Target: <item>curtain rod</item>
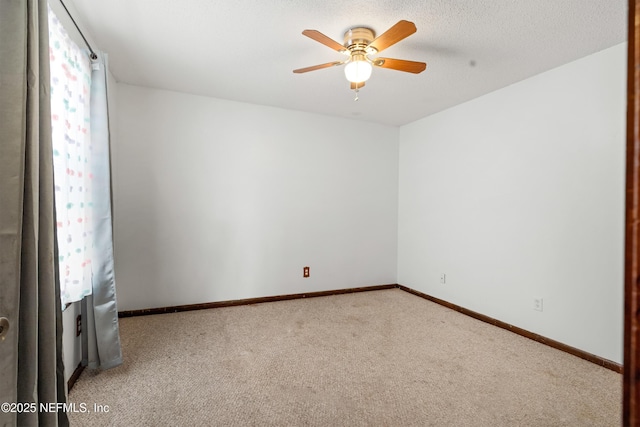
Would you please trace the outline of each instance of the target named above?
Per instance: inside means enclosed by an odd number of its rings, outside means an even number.
[[[91,46],[80,29],[78,25],[71,14],[62,0],[59,0],[66,12],[69,17],[78,31],[84,41],[90,52],[90,57],[92,60],[96,60],[98,58]]]

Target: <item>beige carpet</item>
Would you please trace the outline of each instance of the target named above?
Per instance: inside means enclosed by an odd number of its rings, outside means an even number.
[[[591,363],[463,315],[397,289],[188,312],[121,319],[121,334],[125,365],[109,371],[85,371],[70,394],[70,402],[109,406],[109,413],[70,414],[72,425],[163,426],[510,426],[620,426],[621,420],[622,376]]]

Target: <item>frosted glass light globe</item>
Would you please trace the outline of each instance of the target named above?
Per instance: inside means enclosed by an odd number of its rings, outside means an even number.
[[[350,62],[346,64],[345,69],[345,75],[348,81],[355,83],[359,83],[367,81],[370,77],[372,73],[372,65],[368,61],[364,60],[356,60]]]

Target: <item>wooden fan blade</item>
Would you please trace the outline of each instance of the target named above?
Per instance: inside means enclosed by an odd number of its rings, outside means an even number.
[[[307,30],[302,31],[302,34],[312,39],[329,47],[330,48],[342,53],[346,51],[345,47],[327,36],[316,30]]]
[[[307,72],[321,69],[339,65],[343,64],[343,61],[337,61],[333,62],[317,65],[299,69],[293,70],[294,73],[305,73]]]
[[[350,85],[350,89],[352,90],[359,89],[365,86],[365,82],[361,82],[357,83],[351,82]]]
[[[416,27],[414,23],[405,20],[401,20],[384,33],[379,36],[368,45],[374,48],[379,52],[402,40],[403,39],[416,32]]]
[[[390,58],[378,58],[373,61],[374,65],[382,68],[386,68],[401,71],[408,72],[416,74],[420,73],[426,69],[427,64],[423,62],[410,61]]]

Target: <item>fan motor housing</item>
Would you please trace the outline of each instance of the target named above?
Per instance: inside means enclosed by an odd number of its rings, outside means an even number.
[[[364,50],[375,38],[375,34],[373,30],[369,28],[365,27],[355,27],[347,31],[344,36],[344,45],[348,50],[360,49]]]

